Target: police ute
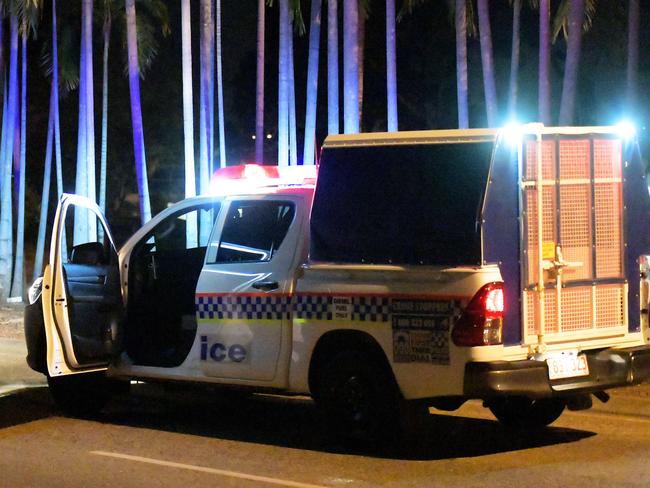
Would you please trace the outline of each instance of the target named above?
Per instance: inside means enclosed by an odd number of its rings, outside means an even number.
[[[95,203],[77,195],[63,194],[56,212],[48,263],[43,276],[32,285],[25,319],[29,366],[46,375],[54,399],[67,413],[86,414],[102,409],[115,386],[131,380],[219,385],[254,391],[310,396],[340,432],[373,434],[435,408],[454,411],[469,399],[481,399],[501,423],[518,428],[544,427],[558,418],[565,409],[589,409],[593,397],[606,402],[608,389],[638,384],[650,376],[649,286],[650,282],[650,195],[635,136],[616,127],[546,127],[534,124],[510,128],[337,135],[326,138],[318,167],[233,166],[215,172],[211,195],[189,198],[166,209],[141,228],[117,252],[106,220]]]

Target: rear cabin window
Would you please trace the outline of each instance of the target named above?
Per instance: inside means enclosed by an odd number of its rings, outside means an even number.
[[[475,265],[481,264],[481,245],[479,215],[487,182],[493,142],[463,143],[327,149],[323,152],[311,220],[311,240],[310,259],[317,261],[388,264]]]
[[[215,263],[248,262],[261,262],[270,261],[282,243],[294,218],[295,212],[294,204],[289,202],[265,201],[236,201],[231,203],[224,226],[216,257]]]

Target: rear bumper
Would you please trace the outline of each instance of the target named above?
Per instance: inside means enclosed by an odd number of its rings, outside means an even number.
[[[587,376],[550,381],[548,375],[548,368],[545,361],[532,360],[485,362],[471,362],[466,365],[464,381],[464,397],[485,399],[503,396],[525,396],[533,398],[541,398],[557,396],[563,396],[600,391],[611,388],[634,385],[642,382],[650,378],[650,345],[623,349],[609,349],[585,352],[588,362],[590,374]]]

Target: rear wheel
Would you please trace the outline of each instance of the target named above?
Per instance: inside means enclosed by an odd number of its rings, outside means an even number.
[[[489,401],[487,405],[496,418],[503,424],[509,427],[521,429],[530,428],[541,428],[549,425],[560,417],[565,408],[566,402],[562,399],[555,398],[535,399],[537,400],[524,397],[508,397]]]
[[[47,379],[50,392],[56,404],[67,415],[83,417],[95,415],[107,404],[113,392],[117,390],[117,383],[113,380],[109,380],[104,373],[89,373],[66,376],[52,377],[48,375]]]
[[[328,420],[339,434],[355,437],[383,438],[397,427],[400,401],[399,394],[393,378],[386,374],[385,367],[371,356],[355,351],[344,351],[334,355],[330,360],[320,366],[314,391],[314,398],[325,414]]]

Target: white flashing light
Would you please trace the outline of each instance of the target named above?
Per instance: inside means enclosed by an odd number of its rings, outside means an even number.
[[[523,137],[525,131],[523,126],[515,122],[512,122],[503,127],[501,131],[503,137],[509,146],[514,146],[518,145],[521,141]]]
[[[615,125],[618,134],[625,140],[629,140],[635,137],[636,133],[636,127],[630,120],[624,120]]]
[[[215,171],[210,183],[210,194],[215,195],[230,195],[246,193],[261,193],[268,192],[270,188],[281,188],[301,186],[314,186],[317,175],[317,166],[291,166],[287,167],[267,166],[256,164],[243,164],[219,169]]]

